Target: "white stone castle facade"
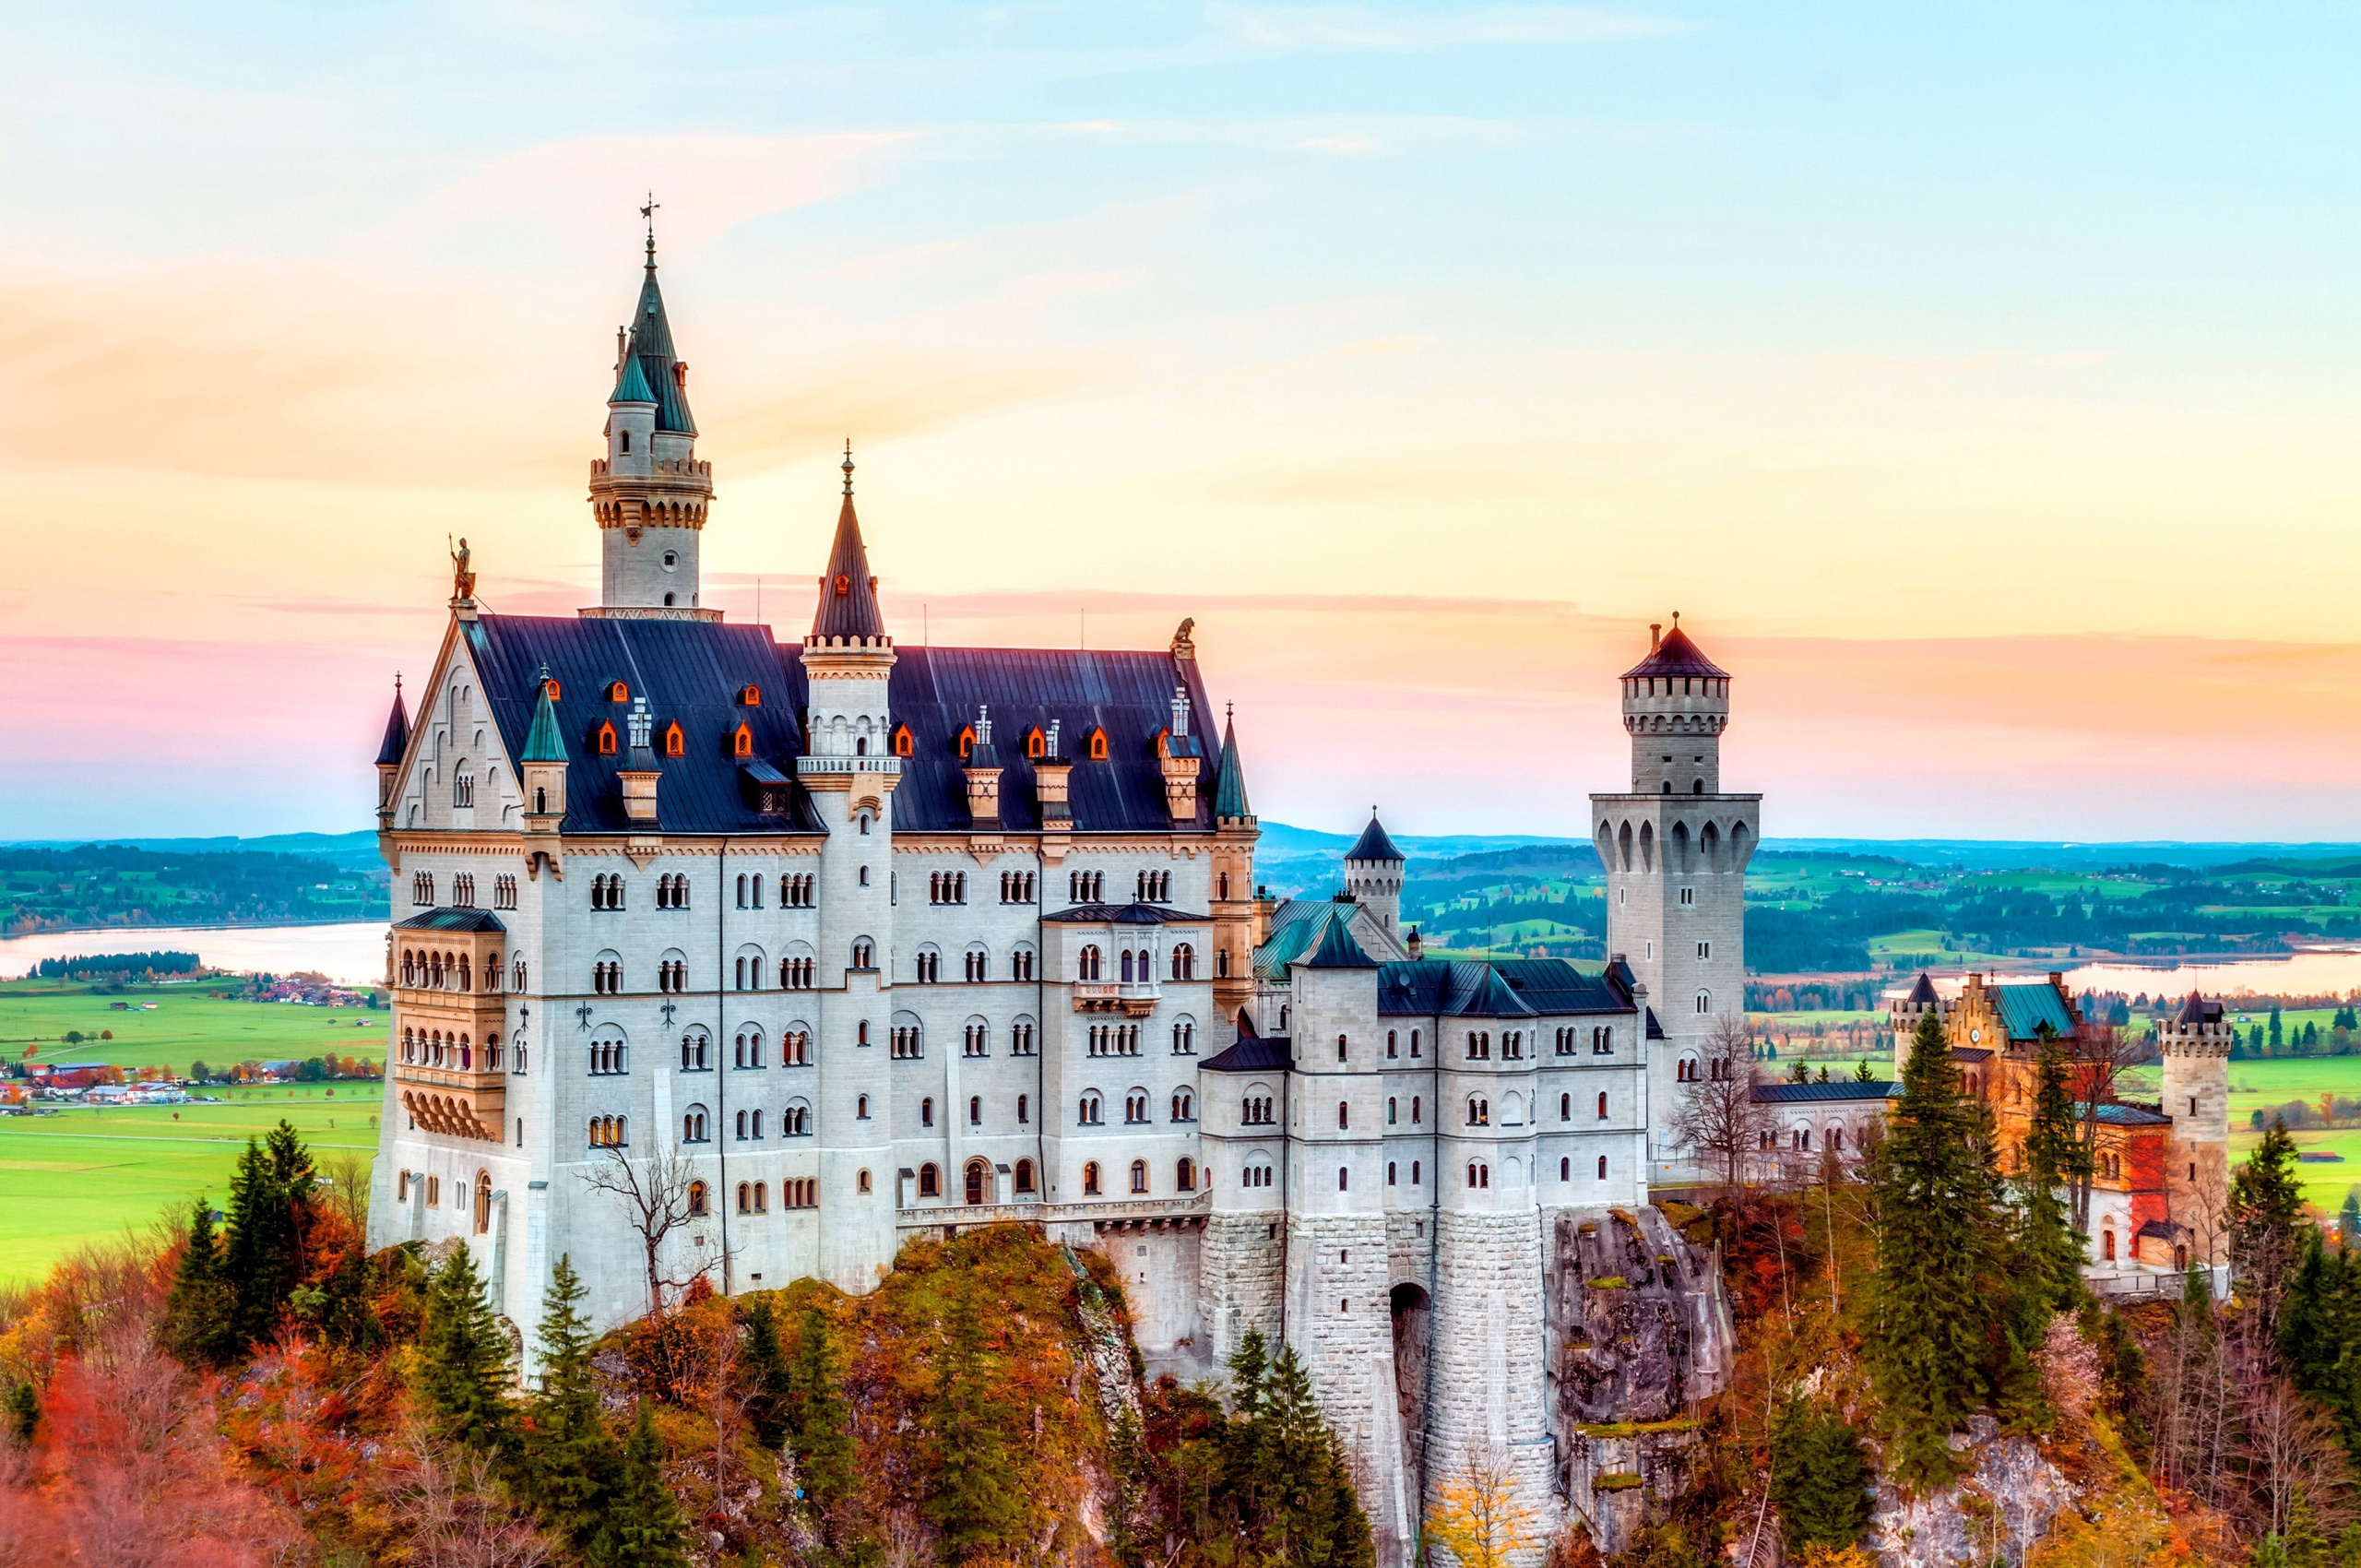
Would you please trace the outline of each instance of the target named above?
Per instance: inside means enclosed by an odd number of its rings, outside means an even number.
[[[1730,681],[1676,625],[1622,681],[1631,788],[1591,797],[1615,959],[1596,977],[1553,959],[1425,959],[1399,927],[1405,860],[1375,821],[1347,856],[1336,898],[1274,901],[1252,880],[1256,831],[1234,732],[1208,745],[1211,702],[1186,623],[1167,648],[1134,651],[902,647],[883,618],[848,478],[811,633],[794,644],[701,606],[696,560],[711,496],[651,251],[589,483],[604,558],[600,602],[566,620],[481,610],[462,556],[446,632],[413,721],[398,695],[380,756],[380,837],[393,875],[391,1060],[372,1210],[373,1242],[468,1239],[486,1265],[496,1308],[528,1324],[557,1256],[569,1253],[608,1324],[647,1307],[641,1235],[592,1171],[679,1160],[696,1184],[661,1272],[737,1292],[814,1276],[858,1293],[876,1284],[906,1238],[1012,1219],[1107,1253],[1123,1267],[1143,1353],[1185,1376],[1214,1372],[1250,1326],[1298,1347],[1358,1467],[1383,1562],[1406,1562],[1430,1488],[1478,1450],[1508,1458],[1544,1525],[1589,1497],[1576,1423],[1597,1420],[1610,1352],[1577,1349],[1585,1278],[1653,1277],[1692,1394],[1714,1382],[1717,1289],[1645,1205],[1675,1164],[1667,1121],[1718,1020],[1743,1008],[1743,872],[1759,833],[1759,797],[1723,793],[1717,760]]]

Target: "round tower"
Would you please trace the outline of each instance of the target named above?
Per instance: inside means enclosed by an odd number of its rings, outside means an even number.
[[[686,399],[687,366],[675,353],[658,282],[651,230],[643,282],[631,327],[619,329],[616,383],[609,401],[605,456],[592,463],[589,500],[602,536],[601,604],[582,612],[587,616],[720,619],[720,611],[700,608],[699,544],[712,493],[710,466],[694,456],[696,430]]]
[[[1370,822],[1345,858],[1346,891],[1358,902],[1370,909],[1389,935],[1398,935],[1400,901],[1405,877],[1406,860],[1382,826],[1373,805]]]
[[[1650,657],[1622,677],[1622,710],[1625,727],[1632,741],[1632,794],[1711,795],[1719,794],[1718,741],[1728,721],[1730,676],[1709,660],[1679,626],[1678,612],[1668,636],[1653,624]]]
[[[2226,1064],[2234,1035],[2221,1002],[2205,1000],[2194,990],[2176,1016],[2159,1025],[2159,1048],[2162,1058],[2161,1109],[2174,1122],[2166,1182],[2174,1216],[2193,1257],[2211,1265],[2224,1262],[2225,1244],[2215,1220],[2226,1201],[2228,1185]]]
[[[1930,1013],[1940,1020],[1944,1011],[1940,998],[1928,974],[1923,969],[1906,995],[1889,1007],[1889,1026],[1892,1032],[1895,1078],[1902,1077],[1921,1019]]]

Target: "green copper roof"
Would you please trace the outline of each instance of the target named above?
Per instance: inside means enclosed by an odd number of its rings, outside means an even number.
[[[550,694],[545,670],[540,698],[521,757],[524,763],[568,763],[569,759]]]
[[[1340,910],[1329,918],[1319,946],[1305,962],[1306,967],[1318,968],[1373,968],[1377,966],[1351,935],[1347,916]]]
[[[626,355],[615,391],[610,399],[610,403],[637,403],[655,404],[658,400],[650,387],[639,359],[635,355]]]
[[[650,398],[658,406],[657,431],[694,435],[696,431],[676,368],[677,361],[651,250],[630,334],[627,357],[638,364]]]
[[[1216,818],[1245,818],[1252,814],[1249,802],[1234,731],[1234,722],[1226,718],[1225,730],[1216,804]]]

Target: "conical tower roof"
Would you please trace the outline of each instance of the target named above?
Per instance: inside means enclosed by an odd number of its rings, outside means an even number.
[[[1348,861],[1404,862],[1406,859],[1398,849],[1382,826],[1373,806],[1371,819],[1362,834],[1345,857]]]
[[[378,766],[397,766],[402,760],[406,750],[409,729],[399,681],[397,676],[395,696],[376,761]]]
[[[1216,818],[1247,818],[1252,816],[1234,729],[1234,718],[1227,712],[1215,809]]]
[[[619,375],[616,400],[653,401],[658,406],[656,430],[695,436],[696,429],[685,398],[685,391],[658,284],[652,237],[649,242],[642,288],[635,310],[623,372]],[[623,397],[635,364],[643,381],[644,396],[634,400]]]
[[[1921,970],[1908,995],[1907,1001],[1913,1005],[1925,1006],[1940,1005],[1940,997],[1928,974]]]
[[[1726,677],[1727,672],[1713,663],[1680,626],[1677,615],[1671,631],[1655,643],[1647,658],[1623,673],[1625,679],[1655,676],[1683,676]]]
[[[548,670],[543,666],[540,697],[520,760],[524,763],[568,763],[569,758],[550,692]]]
[[[846,475],[844,495],[826,571],[820,582],[820,595],[812,634],[815,639],[875,639],[886,636],[884,622],[875,596],[875,579],[871,573],[852,497],[851,476],[853,469],[848,441],[844,469]]]

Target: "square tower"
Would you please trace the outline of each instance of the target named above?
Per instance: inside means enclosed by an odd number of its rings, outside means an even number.
[[[1728,718],[1729,675],[1707,659],[1674,619],[1669,636],[1652,625],[1652,652],[1621,677],[1623,718],[1632,745],[1630,791],[1593,794],[1594,841],[1607,874],[1608,952],[1621,956],[1642,986],[1663,1038],[1647,1031],[1651,1180],[1664,1180],[1690,1162],[1668,1140],[1675,1099],[1701,1074],[1715,1028],[1744,1017],[1744,873],[1759,839],[1761,796],[1722,790],[1717,743]]]

